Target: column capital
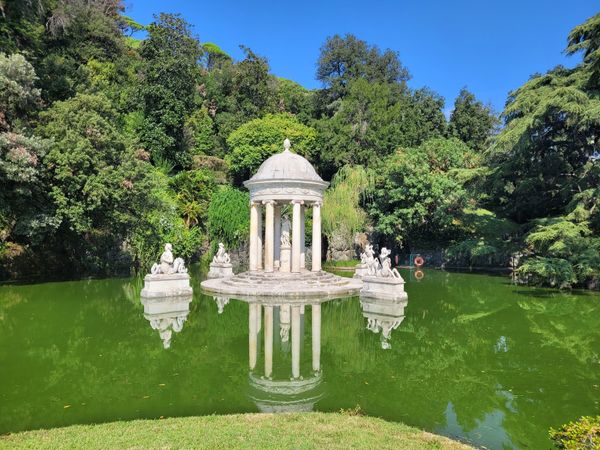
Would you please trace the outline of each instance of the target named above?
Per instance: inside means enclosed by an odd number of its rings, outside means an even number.
[[[257,201],[251,200],[250,202],[250,206],[253,207],[257,207],[262,205],[262,202],[261,201]]]
[[[289,204],[298,204],[303,205],[305,203],[304,200],[293,200],[289,202],[291,203]]]
[[[315,207],[320,207],[318,208],[322,207],[323,203],[322,201],[316,201],[314,202],[313,202],[312,206]]]
[[[276,201],[271,199],[272,200],[263,200],[262,203],[264,205],[269,205],[267,204],[274,205],[277,203]]]

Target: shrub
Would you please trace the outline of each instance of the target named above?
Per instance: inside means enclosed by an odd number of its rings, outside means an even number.
[[[595,417],[587,416],[582,417],[576,421],[563,425],[557,430],[551,428],[549,434],[558,449],[593,449],[600,448],[600,415]]]
[[[223,242],[227,247],[236,247],[248,240],[249,232],[249,194],[229,186],[223,186],[213,194],[208,211],[208,231],[210,240],[213,241]]]

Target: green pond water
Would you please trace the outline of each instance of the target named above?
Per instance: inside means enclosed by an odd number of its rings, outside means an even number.
[[[359,298],[337,299],[321,304],[320,374],[312,371],[312,312],[308,304],[301,317],[300,372],[304,381],[291,383],[291,343],[282,338],[281,323],[285,322],[281,307],[274,307],[273,380],[264,380],[264,324],[259,334],[255,370],[249,371],[249,303],[231,299],[219,314],[217,300],[200,293],[198,268],[192,273],[195,293],[191,303],[153,305],[163,312],[146,314],[138,296],[143,283],[138,279],[111,279],[0,286],[0,434],[25,430],[130,419],[285,410],[337,411],[359,407],[364,414],[402,422],[489,448],[549,448],[548,429],[582,416],[600,414],[600,295],[596,293],[567,293],[513,286],[508,278],[427,270],[419,282],[409,271],[403,271],[409,298],[402,323],[393,331],[388,342],[370,330]],[[152,329],[152,319],[170,315],[186,318],[180,331],[173,333],[167,350],[158,329]]]

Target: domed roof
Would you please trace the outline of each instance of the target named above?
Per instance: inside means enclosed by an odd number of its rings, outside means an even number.
[[[274,155],[265,160],[252,178],[246,182],[274,180],[304,181],[323,182],[322,178],[318,175],[310,162],[303,157],[289,150],[290,143],[287,139],[284,143],[284,151]]]

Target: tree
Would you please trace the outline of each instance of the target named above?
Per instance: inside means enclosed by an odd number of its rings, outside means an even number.
[[[121,13],[124,7],[121,0],[95,0],[87,1],[71,0],[57,3],[43,1],[45,13],[40,19],[46,31],[43,36],[43,45],[36,55],[36,70],[40,78],[44,100],[51,102],[55,100],[63,100],[75,94],[80,84],[85,83],[85,73],[78,69],[93,59],[102,62],[114,61],[124,56],[125,48],[122,34],[123,24]]]
[[[372,201],[369,207],[369,213],[375,224],[375,229],[384,235],[391,242],[402,247],[419,245],[430,246],[445,242],[461,234],[455,219],[460,216],[469,199],[468,193],[454,174],[453,170],[475,167],[478,159],[465,144],[456,139],[443,139],[439,138],[427,141],[417,148],[401,149],[386,159],[381,166],[381,170],[376,178],[374,187],[370,192]]]
[[[279,112],[288,112],[296,116],[302,123],[307,124],[311,121],[313,113],[313,100],[314,92],[310,91],[294,81],[278,77],[276,80],[276,94],[278,98],[277,105]]]
[[[475,96],[464,87],[456,98],[450,118],[448,130],[449,135],[460,139],[473,149],[482,152],[486,147],[487,141],[492,135],[498,123],[498,119],[493,112],[490,106],[486,106],[475,98]]]
[[[171,187],[175,192],[179,211],[185,222],[187,227],[198,226],[204,229],[206,225],[207,212],[213,192],[216,188],[214,177],[208,170],[191,170],[189,171],[183,171],[171,178],[170,183]]]
[[[148,37],[142,45],[140,51],[143,61],[143,67],[140,91],[145,119],[140,134],[141,141],[150,152],[154,160],[164,159],[182,167],[188,166],[191,158],[184,147],[184,128],[186,119],[195,107],[195,97],[199,74],[197,64],[202,52],[200,45],[191,33],[190,26],[179,15],[161,14],[147,27]]]
[[[582,24],[574,28],[570,33],[568,37],[568,45],[565,52],[570,55],[583,51],[584,62],[590,66],[591,73],[590,82],[596,87],[600,86],[600,13],[592,17]]]
[[[48,150],[48,141],[30,135],[30,131],[22,129],[27,125],[26,119],[41,106],[40,90],[34,87],[38,77],[30,63],[20,54],[6,56],[0,52],[0,243],[11,241],[23,244],[40,241],[54,225],[52,218],[52,208],[49,204],[44,185],[45,175],[42,162]]]
[[[77,261],[90,271],[105,271],[118,266],[117,261],[128,257],[120,253],[123,243],[132,229],[137,226],[144,214],[155,206],[153,197],[149,194],[153,189],[154,181],[146,152],[133,152],[128,149],[124,137],[116,126],[118,119],[116,112],[104,96],[79,94],[71,99],[57,102],[49,109],[41,114],[42,125],[41,131],[45,137],[53,139],[50,149],[43,161],[48,173],[47,189],[55,209],[55,218],[60,236],[57,240],[73,261]]]
[[[346,94],[349,81],[363,78],[369,82],[390,83],[405,83],[409,78],[408,70],[402,65],[396,52],[388,49],[382,52],[375,46],[370,45],[351,34],[342,37],[338,34],[327,38],[320,50],[320,54],[317,64],[317,79],[322,82],[329,91],[333,100],[342,97]]]
[[[225,52],[217,45],[211,42],[202,44],[202,48],[204,51],[203,63],[208,70],[212,70],[217,67],[224,65],[222,64],[230,63],[232,60],[231,56]]]
[[[298,122],[291,114],[269,114],[260,119],[256,119],[246,123],[233,132],[226,141],[232,152],[226,158],[233,179],[239,185],[243,181],[248,179],[258,168],[262,162],[270,156],[281,151],[284,139],[289,138],[292,143],[292,151],[310,159],[314,155],[316,144],[316,131]]]
[[[221,186],[214,194],[208,210],[208,219],[207,223],[209,236],[213,243],[219,242],[223,242],[226,246],[235,248],[248,242],[249,232],[249,221],[248,206],[250,201],[248,192],[239,190],[229,186]]]
[[[444,103],[442,98],[426,89],[417,90],[413,93],[396,84],[382,83],[370,83],[362,78],[349,82],[346,96],[340,100],[337,111],[332,118],[323,118],[317,122],[320,156],[318,165],[321,172],[327,179],[346,164],[370,166],[400,147],[417,146],[427,139],[443,135],[445,130],[445,119],[442,112]]]
[[[506,108],[502,115],[506,124],[487,154],[489,164],[495,168],[490,178],[492,203],[510,217],[521,223],[534,218],[561,214],[574,194],[589,187],[582,175],[599,149],[597,137],[600,133],[600,102],[594,94],[584,90],[591,73],[585,68],[568,69],[559,66],[545,75],[536,76],[510,95]]]
[[[18,54],[7,56],[3,53],[0,53],[0,131],[9,129],[16,119],[26,117],[31,111],[36,109],[40,104],[40,97],[41,91],[34,86],[38,79],[36,75],[33,67],[22,55]]]

